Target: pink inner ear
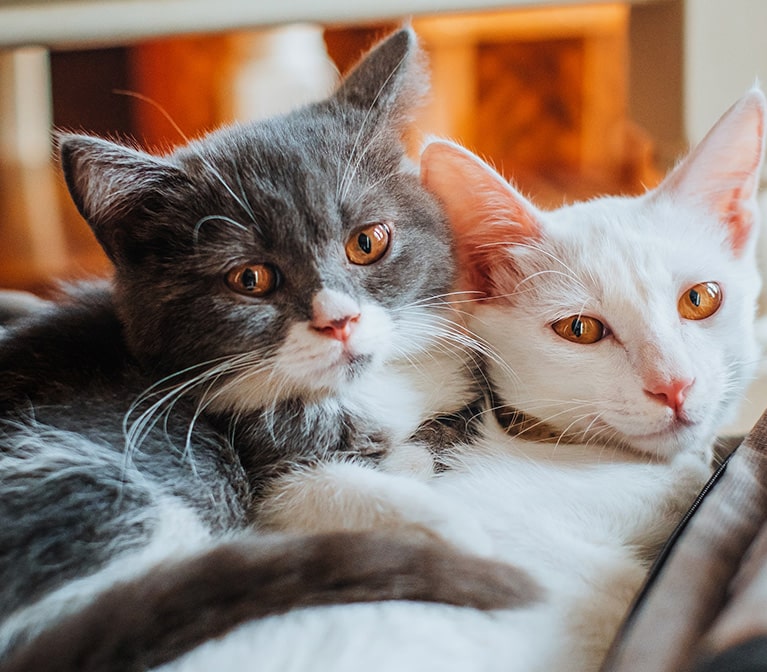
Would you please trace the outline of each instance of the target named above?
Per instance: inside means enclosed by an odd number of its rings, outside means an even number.
[[[754,226],[754,217],[753,213],[747,206],[745,200],[742,195],[742,190],[737,190],[733,195],[726,213],[723,213],[723,219],[726,223],[729,230],[730,241],[734,252],[739,255],[743,252],[747,244]]]
[[[421,177],[423,185],[437,196],[441,202],[455,235],[456,249],[461,275],[461,289],[481,292],[487,296],[495,295],[500,289],[493,280],[500,274],[507,277],[512,260],[507,252],[509,245],[540,237],[540,228],[533,207],[487,164],[466,150],[452,143],[437,141],[428,145],[423,152],[421,162]]]
[[[763,153],[765,102],[763,93],[755,88],[750,91],[739,100],[719,119],[706,136],[690,154],[666,179],[658,190],[673,193],[675,197],[685,199],[689,202],[702,203],[715,214],[726,228],[734,252],[739,255],[745,250],[756,229],[756,206],[755,199]]]

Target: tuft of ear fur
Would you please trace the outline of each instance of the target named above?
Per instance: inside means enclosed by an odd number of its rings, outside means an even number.
[[[756,85],[740,99],[720,118],[694,150],[675,168],[658,188],[657,192],[698,204],[715,214],[726,228],[732,248],[736,255],[741,255],[755,237],[759,220],[756,199],[765,144],[765,96]]]
[[[340,104],[357,108],[366,112],[374,121],[381,117],[387,117],[392,124],[403,126],[411,118],[412,112],[421,101],[428,89],[428,79],[425,66],[425,57],[417,42],[417,38],[411,27],[405,27],[393,33],[372,48],[346,77],[333,96]]]
[[[108,257],[118,266],[131,262],[134,245],[130,242],[141,237],[142,224],[161,208],[165,193],[187,183],[187,178],[181,170],[166,160],[110,141],[85,135],[61,134],[58,138],[59,155],[67,186],[77,209],[90,226]]]
[[[440,200],[454,233],[459,267],[462,274],[461,289],[481,292],[487,296],[493,296],[506,291],[493,276],[501,269],[507,271],[511,261],[507,252],[510,246],[540,239],[541,231],[536,207],[515,190],[489,165],[459,145],[444,140],[434,140],[424,148],[421,158],[421,180],[423,185]]]
[[[165,160],[106,140],[79,134],[60,134],[58,138],[59,154],[63,171],[69,191],[80,213],[88,223],[108,256],[118,266],[129,261],[132,257],[130,240],[134,238],[135,231],[161,204],[164,192],[187,181],[182,171]]]

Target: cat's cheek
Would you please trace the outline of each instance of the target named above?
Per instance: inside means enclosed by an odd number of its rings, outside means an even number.
[[[386,309],[374,304],[363,304],[361,312],[362,316],[349,341],[349,349],[354,355],[368,357],[372,365],[378,365],[390,360],[395,355],[394,338],[394,324]]]
[[[272,377],[276,385],[281,385],[295,393],[340,389],[351,380],[374,371],[391,356],[390,322],[365,306],[346,340],[340,340],[313,329],[309,323],[296,323],[289,328],[287,335],[274,360]]]

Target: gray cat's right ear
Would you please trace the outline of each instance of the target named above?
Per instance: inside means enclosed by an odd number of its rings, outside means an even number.
[[[117,265],[130,261],[135,240],[140,239],[149,218],[162,204],[162,193],[169,187],[187,179],[177,167],[162,159],[137,150],[95,137],[76,134],[60,134],[57,138],[58,151],[65,179],[72,198],[80,213],[90,226],[108,257]]]
[[[345,78],[332,97],[346,105],[350,105],[368,112],[373,118],[382,114],[397,121],[409,119],[413,110],[423,98],[429,87],[425,64],[425,57],[419,46],[415,32],[409,27],[396,31],[372,48]]]

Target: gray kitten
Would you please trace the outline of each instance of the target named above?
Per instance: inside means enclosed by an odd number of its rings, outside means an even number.
[[[423,438],[464,433],[464,416],[479,393],[465,370],[472,358],[441,342],[460,337],[446,319],[444,301],[454,279],[450,234],[439,209],[422,188],[404,156],[402,133],[423,82],[413,33],[402,29],[377,47],[329,98],[277,119],[223,129],[161,158],[85,135],[63,135],[59,141],[63,168],[73,199],[115,266],[114,283],[76,287],[60,303],[12,323],[0,343],[0,670],[130,670],[155,666],[244,621],[297,606],[378,599],[437,600],[489,609],[525,601],[534,593],[526,577],[510,567],[466,556],[428,535],[366,533],[378,520],[367,515],[386,500],[393,507],[386,521],[431,522],[434,512],[417,510],[419,482],[412,473],[431,473],[433,445]],[[327,530],[327,534],[266,536],[259,527],[304,532]]]

